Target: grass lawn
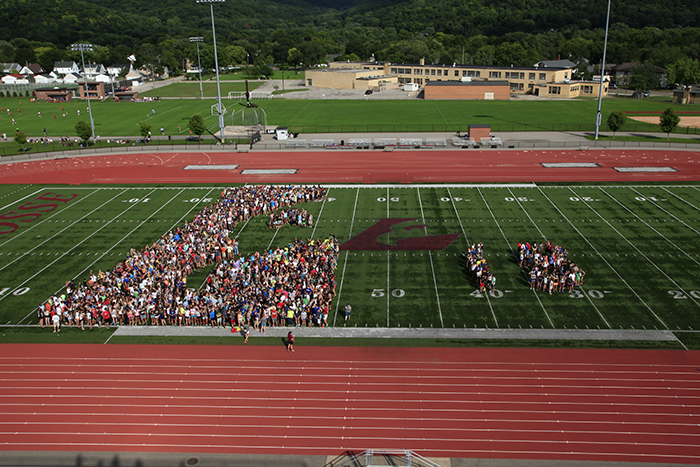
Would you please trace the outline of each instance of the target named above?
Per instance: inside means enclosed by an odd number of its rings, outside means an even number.
[[[537,101],[503,101],[339,100],[276,99],[256,101],[266,112],[269,125],[289,126],[295,132],[373,132],[434,131],[447,132],[466,131],[469,124],[490,124],[493,131],[553,130],[558,131],[592,131],[594,126],[597,103],[593,100]],[[158,102],[93,102],[92,106],[97,134],[102,137],[139,135],[139,122],[146,122],[152,126],[154,135],[162,126],[167,135],[188,135],[187,124],[191,115],[200,112],[211,131],[216,131],[218,124],[210,109],[215,100],[181,99],[165,99]],[[89,121],[86,102],[76,100],[66,103],[29,102],[27,98],[0,98],[0,107],[11,109],[17,125],[12,125],[10,116],[4,111],[0,112],[0,132],[12,137],[18,128],[32,137],[43,136],[45,128],[48,136],[56,137],[75,134],[75,123],[79,120]],[[604,101],[604,121],[612,110],[662,111],[669,107],[679,110],[684,109],[682,105],[627,98],[609,98]],[[621,131],[659,132],[659,126],[654,124],[634,123],[628,121]],[[241,108],[238,100],[225,99],[223,103],[227,111],[225,118],[227,125],[232,122],[231,112]],[[157,89],[156,95],[162,95],[177,86],[189,87],[199,92],[198,83],[190,82]],[[608,131],[604,123],[601,130]]]
[[[180,82],[141,93],[139,93],[141,97],[193,97],[200,98],[200,88],[199,81],[189,81],[187,82]],[[245,92],[245,81],[221,81],[220,85],[222,100],[227,98],[229,92]],[[202,85],[202,90],[205,97],[213,98],[217,96],[217,88],[215,80],[203,80]],[[248,83],[250,93],[265,83],[255,80]]]
[[[405,219],[386,234],[378,237],[372,249],[342,250],[336,272],[338,291],[328,321],[333,325],[342,325],[342,305],[353,304],[352,326],[477,328],[640,329],[682,331],[680,338],[694,347],[700,342],[696,332],[700,327],[700,257],[695,246],[700,229],[700,184],[491,185],[407,186],[331,186],[326,202],[303,206],[314,214],[316,227],[269,230],[266,219],[258,218],[237,226],[232,235],[239,237],[242,255],[288,243],[296,237],[326,238],[332,231],[342,243],[364,232],[382,218]],[[0,237],[0,324],[36,324],[35,307],[53,293],[59,293],[67,279],[83,280],[90,270],[108,270],[124,259],[129,250],[152,242],[214,201],[221,189],[214,187],[89,187],[51,187],[2,185],[0,189],[3,210],[8,211],[48,191],[65,195],[78,194],[76,198]],[[571,259],[587,272],[584,286],[571,293],[546,294],[531,291],[512,253],[518,241],[537,241],[545,238],[568,249]],[[491,294],[480,293],[467,275],[462,254],[469,244],[481,241],[485,246],[485,256],[498,283]],[[456,233],[458,238],[442,250],[389,250],[385,247],[403,239]],[[200,287],[207,271],[189,277],[190,287]]]

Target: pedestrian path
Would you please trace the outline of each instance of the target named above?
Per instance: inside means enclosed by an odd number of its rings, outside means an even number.
[[[342,327],[311,328],[303,327],[268,327],[265,334],[250,328],[250,339],[261,337],[286,337],[290,329],[298,338],[382,338],[427,339],[522,339],[545,340],[607,340],[630,341],[676,341],[677,339],[671,331],[653,330],[602,330],[530,329],[501,329],[415,328],[399,328],[346,326]],[[113,336],[168,336],[218,337],[236,335],[240,335],[240,331],[232,333],[231,328],[196,326],[192,327],[166,326],[120,326]]]

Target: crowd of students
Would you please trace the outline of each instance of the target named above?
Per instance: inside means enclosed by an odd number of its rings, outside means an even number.
[[[321,201],[327,194],[322,187],[256,186],[224,189],[220,200],[199,212],[192,220],[162,236],[159,240],[140,251],[131,249],[125,261],[109,271],[92,273],[81,283],[68,282],[64,294],[52,297],[38,308],[41,326],[54,326],[54,333],[64,324],[91,328],[95,325],[127,325],[232,326],[251,325],[262,332],[267,325],[325,325],[332,296],[336,293],[334,273],[340,245],[333,235],[324,240],[295,240],[284,247],[245,256],[237,255],[237,245],[228,235],[239,222],[302,202]],[[197,270],[214,265],[201,289],[188,288],[187,276]]]
[[[467,267],[475,284],[479,287],[480,292],[490,291],[495,289],[496,279],[494,275],[489,271],[489,267],[483,253],[483,243],[479,242],[478,244],[472,244],[466,254]]]
[[[306,210],[294,208],[295,209],[279,210],[269,215],[269,227],[278,229],[285,225],[290,225],[302,227],[313,227],[313,215]]]
[[[585,272],[568,259],[568,250],[548,242],[518,243],[519,266],[527,273],[531,290],[544,291],[550,294],[554,292],[572,292],[575,286],[582,285]]]

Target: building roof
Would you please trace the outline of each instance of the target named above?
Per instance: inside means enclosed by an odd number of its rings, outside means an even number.
[[[510,86],[508,81],[502,80],[486,80],[464,81],[439,81],[431,80],[427,82],[426,81],[425,86]]]
[[[563,60],[544,60],[536,63],[534,67],[558,68],[572,68],[576,67],[576,64],[570,60],[565,59]]]

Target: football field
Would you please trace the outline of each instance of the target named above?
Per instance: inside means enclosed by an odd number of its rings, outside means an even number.
[[[314,215],[314,227],[269,229],[267,216],[239,223],[234,231],[244,255],[285,245],[296,237],[324,238],[333,233],[342,245],[336,272],[337,289],[328,323],[335,326],[467,328],[647,329],[694,331],[700,328],[700,258],[697,245],[700,234],[700,189],[694,184],[613,184],[580,185],[534,184],[374,185],[328,185],[327,200],[302,206]],[[52,294],[60,293],[67,280],[84,280],[90,270],[108,270],[119,264],[132,247],[138,251],[219,198],[222,187],[73,186],[1,185],[0,194],[0,324],[36,324],[36,307]],[[567,248],[570,259],[586,272],[584,283],[572,293],[533,292],[515,256],[518,242],[544,241]],[[471,244],[483,241],[485,258],[497,280],[495,290],[482,294],[470,278],[463,254]],[[208,271],[197,272],[187,280],[190,287],[201,287]],[[352,319],[346,323],[341,316],[345,303],[353,304]]]

